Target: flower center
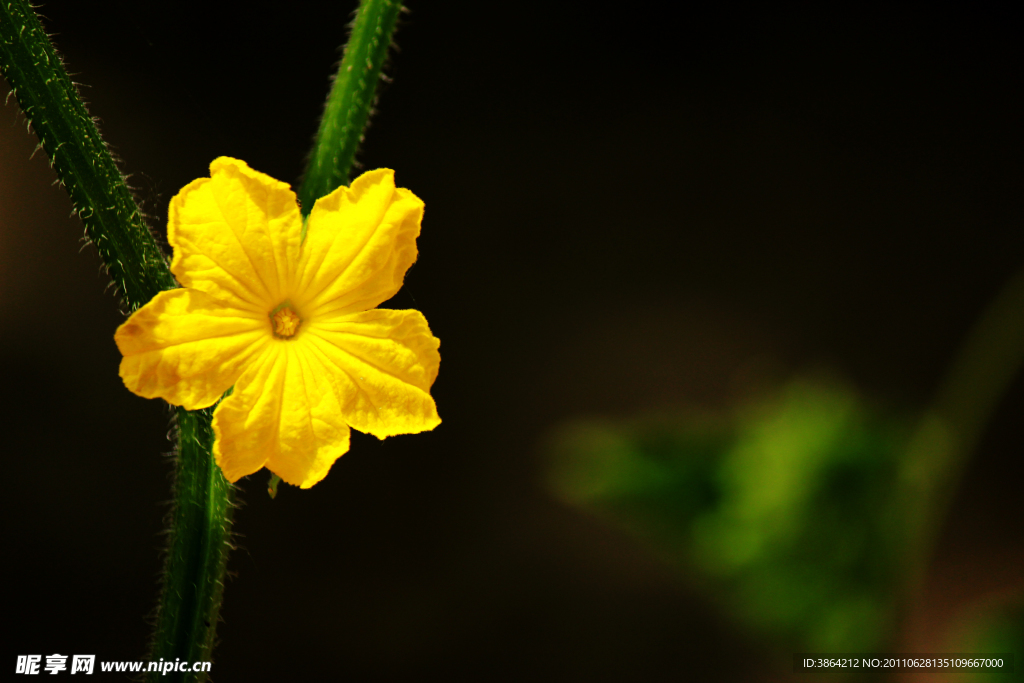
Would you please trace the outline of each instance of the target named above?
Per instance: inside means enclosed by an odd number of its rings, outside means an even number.
[[[277,307],[269,314],[272,322],[274,336],[283,339],[288,339],[294,336],[302,323],[301,319],[291,306],[290,301],[285,301]]]

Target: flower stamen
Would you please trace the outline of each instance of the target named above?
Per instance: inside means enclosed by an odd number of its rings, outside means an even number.
[[[281,339],[290,339],[296,334],[302,322],[302,320],[294,310],[289,301],[285,301],[274,309],[270,314],[272,324],[274,337]]]

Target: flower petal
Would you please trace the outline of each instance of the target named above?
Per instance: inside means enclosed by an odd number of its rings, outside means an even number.
[[[211,177],[195,180],[179,192],[171,201],[169,213],[168,240],[175,250],[171,270],[183,286],[200,290],[235,307],[266,312],[283,301],[291,290],[300,247],[302,221],[295,195],[287,184],[250,169],[244,162],[221,156],[210,165]]]
[[[441,422],[429,390],[438,373],[440,358],[438,350],[440,341],[432,335],[423,314],[414,310],[403,311],[376,309],[346,316],[329,322],[322,321],[311,327],[304,340],[327,369],[326,375],[331,378],[346,421],[354,428],[381,437],[431,430]]]
[[[223,400],[214,412],[213,425],[215,434],[214,455],[226,478],[233,482],[266,466],[288,483],[308,489],[324,477],[336,459],[348,451],[350,431],[341,415],[334,393],[319,366],[302,343],[275,340],[239,380],[232,395]]]
[[[416,239],[419,235],[424,203],[410,191],[394,186],[394,172],[388,169],[379,169],[362,174],[348,187],[341,187],[316,202],[309,217],[307,235],[301,251],[298,292],[304,293],[296,303],[314,319],[319,316],[353,313],[370,309],[390,298],[401,288],[405,273],[417,257]]]
[[[211,406],[240,377],[248,360],[259,352],[270,339],[270,322],[267,316],[227,307],[202,292],[186,289],[163,291],[133,314],[115,333],[115,341],[123,356],[119,374],[130,391],[146,398],[158,397],[191,410]]]

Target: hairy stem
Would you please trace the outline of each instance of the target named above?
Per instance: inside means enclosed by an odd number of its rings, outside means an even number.
[[[87,231],[130,311],[135,310],[163,290],[177,286],[164,257],[94,123],[35,14],[25,0],[0,0],[0,66],[29,122],[39,138]],[[173,509],[151,660],[209,661],[219,613],[230,534],[232,488],[217,467],[211,454],[212,436],[210,412],[176,410],[178,444]],[[205,679],[205,673],[168,672],[170,676],[155,675],[160,681]]]
[[[1,0],[0,5],[0,60],[3,72],[28,120],[48,155],[60,181],[68,191],[75,209],[85,226],[88,238],[94,243],[108,271],[130,310],[135,310],[161,291],[177,286],[160,249],[150,232],[132,195],[38,19],[25,0]]]
[[[150,661],[181,662],[193,663],[210,660],[223,593],[226,564],[230,542],[233,505],[233,487],[225,479],[210,455],[213,439],[210,418],[213,409],[192,412],[177,408],[176,413],[178,444],[175,501],[169,532],[164,583],[159,605]],[[150,672],[150,681],[191,681],[206,679],[202,672]]]
[[[374,97],[382,66],[385,60],[401,5],[399,0],[362,0],[355,19],[350,37],[330,91],[300,189],[298,194],[303,214],[307,216],[317,199],[328,194],[339,186],[348,184],[350,171],[374,102]]]

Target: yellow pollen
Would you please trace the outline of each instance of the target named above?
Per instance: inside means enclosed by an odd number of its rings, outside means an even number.
[[[284,304],[271,314],[271,318],[275,336],[282,338],[290,338],[294,336],[300,326],[302,321],[292,308],[288,304]]]

